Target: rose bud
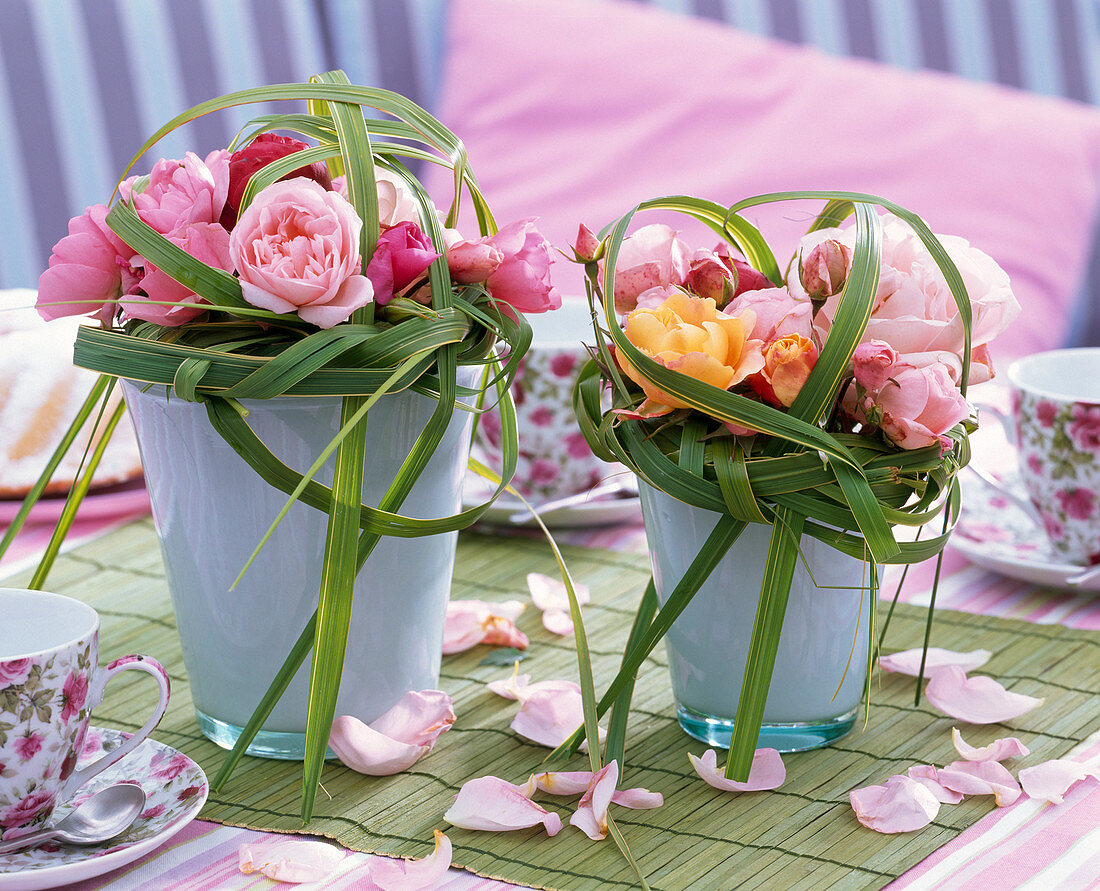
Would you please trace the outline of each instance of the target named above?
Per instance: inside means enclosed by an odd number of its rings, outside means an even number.
[[[286,156],[310,148],[308,144],[299,140],[271,133],[262,133],[246,146],[233,153],[229,162],[229,191],[219,223],[231,231],[236,224],[244,192],[253,174],[274,161]],[[306,177],[313,180],[327,190],[332,190],[332,180],[326,165],[320,161],[297,169],[280,178],[285,180],[297,177]]]
[[[752,386],[763,399],[775,406],[790,407],[800,392],[815,364],[819,355],[816,345],[806,337],[795,334],[781,338],[768,346],[764,353],[765,366],[752,380]]]
[[[713,252],[699,249],[692,260],[683,285],[696,296],[713,299],[719,309],[725,308],[733,298],[738,280],[738,274],[731,266],[727,266],[719,256]]]
[[[852,357],[853,372],[856,382],[866,390],[874,392],[882,388],[890,377],[894,367],[900,360],[899,354],[888,344],[879,340],[872,340],[858,345]]]
[[[839,293],[845,285],[851,266],[852,254],[850,249],[835,239],[828,239],[812,248],[808,254],[800,253],[799,269],[800,279],[809,297],[816,302],[822,302],[826,299]]]
[[[734,275],[734,288],[732,297],[735,298],[745,292],[775,288],[775,286],[765,275],[742,259],[734,257],[729,253],[728,245],[724,243],[717,246],[714,253],[727,267]]]
[[[590,262],[600,259],[603,253],[602,244],[597,235],[581,222],[574,247],[575,255],[579,261]]]

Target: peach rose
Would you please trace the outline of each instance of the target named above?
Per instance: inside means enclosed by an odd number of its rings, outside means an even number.
[[[752,386],[764,400],[775,406],[790,407],[804,385],[818,358],[818,349],[811,340],[798,334],[792,334],[775,341],[764,350],[764,368],[751,379]]]
[[[718,310],[713,299],[694,297],[683,291],[675,291],[656,308],[636,308],[626,319],[625,335],[634,346],[666,367],[724,390],[728,389],[761,369],[764,363],[760,342],[747,339],[755,320],[751,310],[739,315],[729,315]],[[647,414],[661,414],[676,408],[692,407],[654,386],[620,355],[619,360],[625,373],[643,389],[647,398]]]

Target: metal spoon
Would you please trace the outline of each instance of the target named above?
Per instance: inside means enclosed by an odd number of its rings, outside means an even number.
[[[120,834],[130,826],[145,807],[146,795],[139,786],[128,783],[119,783],[107,787],[96,793],[77,807],[56,825],[0,844],[0,854],[12,853],[54,839],[73,845],[94,845],[108,840]]]

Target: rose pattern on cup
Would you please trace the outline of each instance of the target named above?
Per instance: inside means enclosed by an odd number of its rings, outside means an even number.
[[[1058,402],[1027,391],[1014,393],[1015,438],[1020,457],[1020,473],[1056,554],[1074,563],[1100,564],[1100,536],[1097,532],[1100,515],[1100,405],[1081,402]],[[1020,419],[1034,418],[1036,423],[1021,423]]]
[[[524,497],[539,501],[583,491],[592,487],[615,470],[595,456],[578,430],[572,403],[572,389],[584,359],[583,347],[579,343],[574,347],[533,348],[520,363],[511,393],[516,406],[519,441],[517,468],[512,484]],[[501,466],[499,410],[492,408],[483,415],[478,426],[478,444],[492,466]]]
[[[6,785],[0,815],[0,838],[7,840],[33,831],[49,817],[57,791],[42,786],[36,777],[67,779],[75,767],[67,753],[79,749],[79,735],[84,732],[88,715],[88,695],[89,675],[97,657],[95,639],[83,639],[78,642],[75,664],[52,653],[42,661],[26,658],[0,661],[0,747],[7,747],[10,740],[16,763],[0,764],[0,784]],[[60,717],[61,735],[55,733],[55,715]]]
[[[131,827],[119,838],[97,846],[81,848],[48,842],[34,849],[0,856],[0,876],[21,871],[55,867],[107,856],[164,836],[194,818],[204,803],[208,793],[207,779],[199,766],[180,752],[148,738],[130,755],[93,778],[70,801],[58,806],[55,814],[59,820],[90,796],[114,783],[127,782],[139,785],[147,795],[146,807]],[[114,730],[90,727],[79,756],[79,765],[83,768],[129,739],[130,734]]]

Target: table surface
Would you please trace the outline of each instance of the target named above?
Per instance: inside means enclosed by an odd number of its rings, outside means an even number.
[[[1065,804],[1057,807],[1025,799],[1008,808],[996,809],[890,885],[890,889],[1094,888],[1100,881],[1100,784],[1080,783],[1067,795]],[[257,887],[257,878],[240,874],[235,867],[241,843],[286,838],[197,820],[152,854],[115,873],[69,886],[80,891],[186,887],[193,889],[231,889]],[[937,606],[976,613],[1100,631],[1100,592],[1077,594],[1005,578],[975,567],[949,548],[945,555]],[[642,552],[645,536],[639,524],[611,528],[564,531],[555,536],[566,543]],[[0,578],[11,574],[30,562],[48,539],[48,524],[30,524],[0,566]],[[368,877],[373,856],[350,851],[336,872],[325,880],[324,888],[374,888]],[[934,568],[933,562],[913,567],[902,589],[901,600],[918,604],[928,602]],[[82,525],[72,546],[133,519],[141,510],[117,517],[100,518]],[[453,869],[440,889],[514,888]],[[1085,740],[1068,756],[1100,770],[1100,732]],[[882,590],[892,596],[898,575],[888,574]]]

